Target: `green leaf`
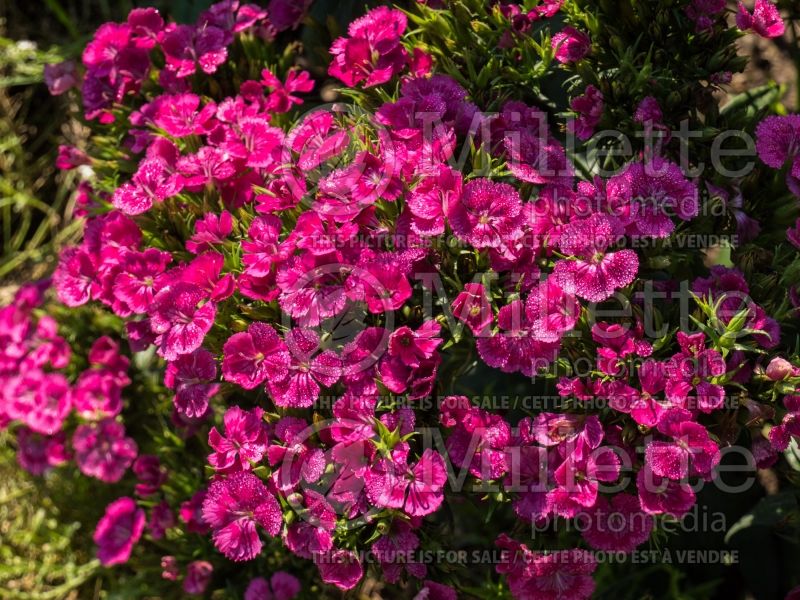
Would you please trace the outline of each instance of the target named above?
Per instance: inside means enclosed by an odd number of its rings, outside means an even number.
[[[797,515],[798,505],[796,491],[788,490],[778,494],[765,497],[748,513],[739,519],[727,532],[725,538],[727,544],[732,538],[752,527],[765,527],[773,529],[786,522],[793,514]]]

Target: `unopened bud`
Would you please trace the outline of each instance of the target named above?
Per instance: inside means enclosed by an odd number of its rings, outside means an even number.
[[[772,359],[766,369],[766,375],[770,380],[775,381],[783,380],[789,377],[793,374],[794,369],[791,363],[781,357],[777,357]]]

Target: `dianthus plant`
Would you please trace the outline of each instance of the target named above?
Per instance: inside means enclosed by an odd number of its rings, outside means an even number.
[[[79,94],[91,136],[83,148],[62,148],[59,165],[84,172],[78,203],[83,241],[62,251],[51,282],[26,285],[0,314],[0,422],[14,432],[21,466],[35,474],[69,467],[115,491],[93,534],[103,565],[149,565],[168,594],[232,590],[249,600],[290,597],[381,582],[386,597],[589,598],[604,551],[625,554],[664,543],[665,526],[693,510],[701,487],[714,487],[728,447],[746,450],[753,468],[793,471],[782,454],[797,451],[800,368],[796,353],[800,274],[800,116],[768,114],[779,108],[781,89],[770,85],[719,106],[728,82],[746,63],[733,44],[745,32],[776,38],[785,28],[774,4],[761,0],[730,15],[725,2],[435,1],[372,8],[335,34],[322,64],[295,41],[297,28],[326,36],[308,2],[272,0],[266,8],[227,0],[209,7],[193,25],[167,22],[153,9],[135,9],[125,22],[100,26],[84,50],[80,70],[57,64],[48,71],[53,92]],[[751,155],[721,153],[718,138],[730,129],[748,137]],[[447,562],[447,550],[491,550],[490,559]]]

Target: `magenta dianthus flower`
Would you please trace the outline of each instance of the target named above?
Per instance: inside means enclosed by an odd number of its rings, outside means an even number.
[[[711,470],[720,462],[720,451],[717,443],[712,440],[704,426],[691,420],[689,411],[675,408],[663,417],[658,426],[658,430],[665,435],[672,438],[672,441],[654,441],[648,444],[645,450],[646,463],[655,475],[681,482],[691,475],[697,475],[708,479],[711,475]]]
[[[225,379],[233,382],[246,389],[253,389],[266,380],[280,380],[288,376],[289,351],[286,345],[272,327],[264,323],[255,322],[250,324],[247,331],[234,334],[226,342],[223,348],[222,372]]]
[[[301,408],[311,406],[318,399],[322,386],[330,387],[337,382],[341,373],[341,361],[337,354],[330,350],[321,350],[319,336],[315,331],[308,329],[292,329],[286,335],[285,343],[290,353],[283,364],[286,370],[285,377],[270,379],[266,384],[277,406]]]
[[[167,388],[175,390],[173,401],[176,410],[187,417],[192,418],[198,418],[204,415],[208,409],[210,399],[219,391],[220,384],[215,382],[217,375],[216,359],[206,348],[199,348],[191,353],[178,356],[176,360],[168,362],[164,377],[164,384]]]
[[[443,488],[447,475],[443,459],[439,453],[428,448],[413,467],[406,464],[407,450],[394,450],[392,458],[381,459],[365,472],[365,476],[367,496],[375,506],[400,509],[410,516],[425,516],[436,511],[444,499]]]
[[[755,0],[755,5],[751,14],[743,2],[738,2],[738,11],[736,17],[736,24],[739,29],[743,30],[751,30],[763,37],[768,38],[773,38],[782,36],[785,30],[785,26],[780,14],[776,5],[769,0]]]
[[[111,419],[105,419],[99,423],[79,425],[72,437],[72,444],[78,466],[82,473],[108,483],[118,482],[137,457],[138,449],[136,442],[131,438],[125,436],[125,430],[123,425]]]
[[[320,557],[320,559],[317,565],[323,582],[333,585],[343,590],[353,589],[363,576],[363,568],[356,554],[351,551],[340,549],[336,549]]]
[[[571,63],[579,61],[587,55],[591,49],[591,41],[588,35],[568,25],[561,31],[552,36],[552,47],[554,51],[556,60],[562,63]]]
[[[244,595],[244,600],[293,600],[299,593],[301,589],[300,581],[292,575],[284,571],[278,571],[273,573],[269,580],[263,577],[256,577],[250,581]]]
[[[269,535],[274,536],[279,534],[283,524],[283,516],[279,503],[257,476],[246,472],[238,472],[227,478],[214,481],[209,488],[203,503],[203,519],[212,528],[214,544],[229,560],[238,561],[251,560],[259,554],[262,544],[256,526],[263,527]]]
[[[465,184],[461,198],[449,205],[448,219],[454,234],[460,239],[479,249],[486,248],[495,248],[518,237],[520,233],[518,217],[522,208],[521,200],[517,191],[511,185],[492,181],[488,179],[475,179]]]
[[[156,493],[167,479],[167,471],[161,464],[157,455],[140,455],[133,464],[132,469],[137,478],[138,482],[135,488],[136,494],[140,496],[149,496]]]
[[[165,33],[161,42],[162,47],[166,60],[167,69],[174,72],[180,79],[194,74],[198,68],[207,74],[213,73],[227,60],[227,36],[225,31],[212,25],[199,27],[188,25],[178,25]]]
[[[646,512],[653,515],[668,514],[678,518],[688,512],[694,505],[696,500],[694,491],[689,483],[676,481],[655,474],[647,464],[637,474],[637,489],[642,509]]]
[[[575,121],[575,132],[579,139],[584,140],[588,140],[593,134],[596,127],[602,118],[604,107],[604,98],[602,93],[599,89],[592,85],[588,85],[583,94],[572,99],[570,103],[571,109],[577,113],[577,117]]]
[[[133,547],[142,535],[145,525],[145,511],[137,507],[135,501],[128,497],[122,497],[113,502],[106,507],[105,513],[98,523],[94,533],[93,538],[98,547],[97,555],[103,565],[108,566],[127,562],[130,557]]]
[[[780,451],[786,450],[792,438],[800,438],[800,395],[789,395],[784,398],[783,402],[786,412],[780,423],[772,428],[769,433],[769,439],[773,447]]]
[[[169,286],[159,292],[154,299],[150,312],[150,324],[154,333],[158,334],[157,341],[159,354],[168,360],[175,360],[181,355],[188,354],[196,350],[201,346],[205,336],[213,325],[216,314],[216,306],[199,286],[186,282],[179,282],[173,286]]]
[[[353,87],[362,82],[367,87],[378,85],[388,81],[402,70],[407,62],[407,53],[399,42],[407,26],[407,18],[402,11],[380,6],[352,22],[348,28],[349,38],[341,37],[335,40],[330,50],[332,61],[328,71],[330,75],[338,78],[348,86]]]
[[[563,253],[573,258],[559,261],[555,265],[553,276],[565,292],[574,294],[591,302],[599,302],[608,298],[618,289],[626,286],[632,282],[638,270],[638,258],[634,250],[626,249],[613,252],[608,251],[621,233],[616,219],[600,214],[595,214],[586,219],[572,222],[564,228],[559,244]]]
[[[17,452],[16,458],[20,466],[31,474],[41,476],[52,468],[64,464],[69,458],[65,436],[63,431],[53,436],[43,436],[22,425],[16,432]]]
[[[219,472],[226,473],[251,470],[253,463],[259,463],[264,457],[267,451],[268,437],[268,427],[263,418],[263,410],[257,407],[249,411],[243,410],[237,406],[232,406],[224,414],[224,436],[214,426],[209,433],[208,443],[214,451],[209,457],[209,464]]]
[[[604,497],[600,497],[591,512],[584,517],[588,522],[588,526],[582,530],[583,537],[594,549],[617,552],[632,552],[649,538],[654,525],[653,517],[642,511],[639,500],[636,496],[628,494],[617,494],[609,501]]]

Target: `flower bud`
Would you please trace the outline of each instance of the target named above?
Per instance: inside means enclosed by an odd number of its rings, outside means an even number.
[[[775,381],[784,380],[793,374],[793,366],[786,359],[779,357],[777,357],[772,359],[766,369],[766,375],[770,380]]]

